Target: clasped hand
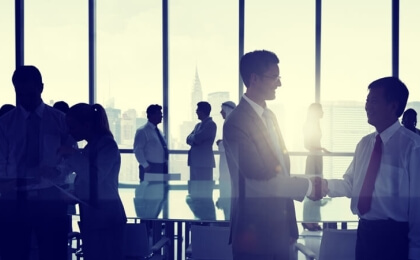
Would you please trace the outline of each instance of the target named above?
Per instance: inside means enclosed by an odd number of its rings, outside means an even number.
[[[312,191],[310,195],[308,198],[315,201],[318,200],[319,200],[326,196],[329,190],[328,189],[328,184],[327,180],[320,177],[312,177],[308,179],[311,181],[312,185]]]

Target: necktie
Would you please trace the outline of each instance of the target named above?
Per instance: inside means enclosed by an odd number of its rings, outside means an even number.
[[[282,167],[286,167],[284,156],[284,151],[283,153],[284,146],[283,139],[278,135],[272,118],[271,117],[271,111],[267,109],[265,109],[263,113],[263,116],[265,120],[266,125],[271,141],[272,145],[274,146],[275,152],[277,155],[280,161],[280,163]]]
[[[164,157],[166,161],[168,160],[169,156],[167,145],[165,141],[158,128],[156,126],[155,130],[162,146],[164,151]]]
[[[358,205],[359,213],[362,215],[369,211],[370,209],[372,199],[372,195],[376,179],[380,165],[382,153],[382,141],[379,134],[376,137],[375,144],[371,156],[366,175],[363,183],[359,197]]]
[[[26,168],[28,169],[36,167],[39,165],[40,153],[39,149],[40,147],[40,119],[36,113],[32,112],[28,117],[26,121],[26,151],[25,158]]]

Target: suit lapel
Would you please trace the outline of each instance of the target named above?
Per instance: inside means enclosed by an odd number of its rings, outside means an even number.
[[[271,143],[271,139],[268,132],[264,122],[262,120],[257,114],[251,106],[246,100],[242,99],[240,103],[241,104],[243,105],[244,109],[244,114],[251,117],[251,118],[248,122],[252,123],[252,127],[249,128],[254,131],[253,136],[261,135],[261,132],[265,142],[271,149],[274,154],[274,150],[275,151]]]

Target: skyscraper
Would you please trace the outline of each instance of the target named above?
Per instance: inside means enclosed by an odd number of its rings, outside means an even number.
[[[193,87],[191,95],[191,120],[194,121],[196,120],[196,114],[195,112],[197,103],[201,101],[202,101],[203,97],[202,88],[198,72],[198,68],[196,66],[195,79],[194,77]]]

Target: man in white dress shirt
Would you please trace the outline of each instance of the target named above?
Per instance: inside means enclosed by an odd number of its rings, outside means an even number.
[[[163,113],[162,115],[162,106],[156,104],[148,106],[146,113],[147,113],[148,122],[137,130],[136,133],[133,146],[136,158],[139,163],[139,175],[140,181],[143,181],[145,173],[168,173],[168,151],[167,144],[160,131],[156,126],[162,122]]]
[[[357,145],[353,160],[341,180],[328,180],[328,195],[332,197],[345,196],[351,198],[351,211],[360,217],[359,221],[356,248],[356,260],[369,260],[378,259],[385,260],[420,259],[420,139],[418,135],[402,126],[398,119],[402,114],[405,108],[409,93],[404,83],[394,77],[386,77],[373,81],[368,87],[369,91],[365,106],[368,122],[376,128],[376,132],[363,137]],[[371,181],[371,189],[366,193],[367,182],[370,178],[370,170],[372,163],[371,155],[377,146],[381,154],[375,176]]]
[[[2,260],[28,260],[30,256],[32,234],[35,235],[38,247],[39,259],[48,260],[67,259],[67,235],[69,228],[67,213],[67,203],[56,185],[64,185],[68,172],[62,158],[57,152],[62,145],[75,145],[73,139],[68,135],[64,113],[44,104],[41,97],[43,90],[42,76],[35,66],[20,66],[15,70],[12,79],[16,94],[17,107],[0,118],[0,179],[2,183],[0,202],[0,252]]]

